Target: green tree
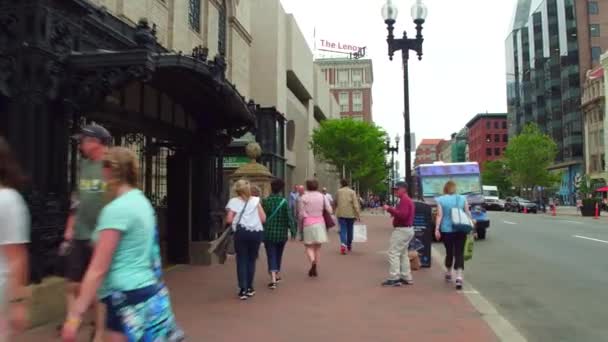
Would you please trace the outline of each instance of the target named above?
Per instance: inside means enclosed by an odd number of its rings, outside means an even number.
[[[482,183],[485,185],[493,185],[498,187],[499,192],[501,196],[507,196],[511,195],[512,191],[512,184],[509,177],[510,171],[507,166],[503,160],[496,160],[494,161],[489,161],[484,164],[484,168],[482,174]]]
[[[362,190],[371,190],[380,189],[388,174],[385,162],[385,145],[386,133],[379,127],[366,122],[349,119],[333,119],[321,122],[320,127],[314,130],[310,143],[315,155],[321,160],[334,166],[338,172],[347,171],[347,175],[352,174],[352,182],[359,182]]]
[[[505,153],[505,162],[510,172],[510,181],[517,187],[521,189],[532,189],[536,186],[551,187],[556,181],[556,177],[547,168],[554,162],[557,152],[557,146],[551,137],[544,133],[534,124],[530,124],[525,126],[521,133],[510,141]]]

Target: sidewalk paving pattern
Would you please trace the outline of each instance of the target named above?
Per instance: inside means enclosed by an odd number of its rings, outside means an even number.
[[[386,248],[391,231],[389,217],[368,215],[363,218],[368,227],[368,242],[355,245],[352,255],[344,256],[338,254],[339,240],[335,228],[330,233],[331,243],[323,247],[318,279],[307,278],[307,262],[300,242],[290,242],[287,247],[284,263],[283,281],[277,290],[267,290],[266,258],[262,247],[256,279],[257,295],[244,303],[236,298],[236,273],[233,259],[224,264],[206,267],[182,266],[168,273],[166,278],[171,290],[172,300],[179,321],[187,333],[188,341],[258,341],[273,342],[324,341],[375,342],[392,341],[445,341],[490,342],[499,340],[462,293],[456,291],[442,280],[440,265],[414,272],[415,285],[397,288],[384,288],[379,285],[387,274]],[[25,342],[57,341],[51,325],[31,331],[19,340]]]

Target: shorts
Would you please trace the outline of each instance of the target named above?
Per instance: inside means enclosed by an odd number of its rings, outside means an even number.
[[[101,300],[106,306],[107,310],[106,327],[109,331],[117,332],[126,336],[128,342],[151,341],[170,341],[168,342],[181,341],[184,339],[184,335],[177,325],[173,313],[167,288],[161,284],[160,286],[156,284],[139,289],[128,291],[117,291]]]
[[[92,257],[93,251],[93,247],[90,240],[72,240],[70,250],[66,257],[66,264],[64,277],[71,282],[80,283],[84,277]]]

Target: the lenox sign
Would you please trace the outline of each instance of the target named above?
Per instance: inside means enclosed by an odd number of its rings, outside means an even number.
[[[319,44],[317,48],[320,50],[331,51],[346,53],[356,53],[360,51],[360,50],[364,48],[357,45],[350,44],[346,44],[342,42],[337,42],[331,41],[324,39],[319,39]]]

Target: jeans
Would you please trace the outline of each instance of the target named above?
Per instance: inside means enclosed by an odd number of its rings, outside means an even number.
[[[352,247],[353,236],[354,224],[355,218],[338,218],[338,222],[340,227],[340,236],[341,244],[350,248]]]
[[[255,274],[256,261],[258,256],[259,248],[262,240],[263,234],[262,232],[256,232],[240,229],[235,232],[234,239],[236,257],[238,284],[241,289],[253,288],[253,281]]]
[[[406,280],[412,280],[411,269],[408,251],[409,244],[415,235],[414,229],[410,227],[398,227],[400,228],[395,228],[391,236],[388,253],[389,269],[389,275],[391,280],[399,280],[400,278]]]
[[[463,232],[455,232],[445,233],[441,232],[442,238],[446,250],[445,263],[445,267],[449,270],[453,269],[458,270],[464,270],[464,249],[466,241],[467,234]]]
[[[268,272],[280,272],[281,270],[282,258],[284,250],[286,243],[285,241],[281,242],[275,242],[265,241],[264,244],[266,250],[268,266]]]

